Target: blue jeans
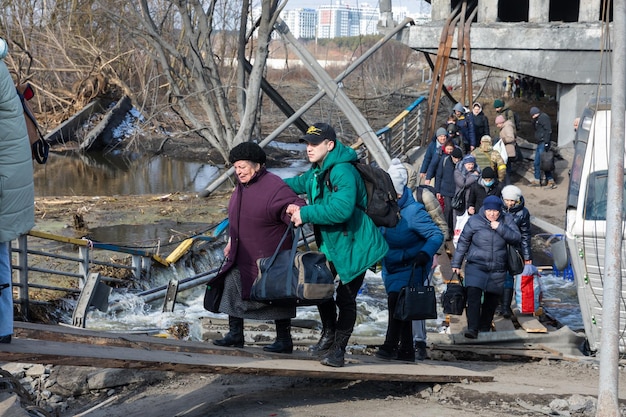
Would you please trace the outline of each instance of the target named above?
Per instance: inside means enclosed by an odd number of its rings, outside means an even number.
[[[545,146],[541,143],[537,146],[534,158],[534,177],[538,182],[541,178],[540,162],[542,153],[545,152]],[[553,180],[552,171],[545,171],[546,180]]]
[[[0,336],[7,336],[13,334],[13,307],[12,288],[10,286],[1,290],[0,297]],[[11,284],[11,276],[10,253],[9,248],[10,242],[0,242],[0,285],[5,284]]]

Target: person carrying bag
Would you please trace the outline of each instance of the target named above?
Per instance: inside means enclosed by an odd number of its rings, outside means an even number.
[[[433,257],[443,243],[444,235],[439,226],[435,223],[423,204],[416,201],[408,187],[406,187],[408,175],[406,170],[399,160],[394,159],[388,171],[399,197],[398,202],[401,209],[401,220],[394,228],[381,228],[382,233],[389,246],[389,250],[382,263],[382,277],[387,294],[388,316],[388,325],[384,343],[379,348],[375,355],[378,359],[414,362],[416,358],[415,348],[413,342],[413,320],[420,321],[426,318],[436,317],[436,305],[434,289],[422,286],[431,271]],[[413,299],[425,297],[430,304],[430,314],[422,315],[409,314],[412,307],[425,306],[422,301],[414,302]],[[425,349],[425,336],[423,341]],[[394,314],[397,310],[399,314]]]
[[[237,178],[237,183],[228,205],[228,225],[229,239],[224,248],[224,255],[227,259],[216,279],[223,280],[224,287],[218,309],[220,313],[228,314],[229,330],[224,337],[213,341],[214,345],[222,346],[243,347],[245,342],[244,333],[244,319],[267,320],[274,320],[276,327],[276,338],[273,344],[263,347],[265,351],[277,353],[292,353],[293,345],[291,334],[291,319],[296,313],[294,306],[279,306],[256,302],[250,299],[250,292],[252,285],[258,274],[257,259],[264,256],[271,256],[290,223],[290,218],[286,211],[286,207],[291,204],[302,206],[307,204],[286,185],[282,179],[266,169],[266,154],[260,146],[253,142],[243,142],[230,150],[229,161],[233,164]],[[291,235],[283,240],[283,250],[292,246]],[[208,296],[220,294],[216,291]]]

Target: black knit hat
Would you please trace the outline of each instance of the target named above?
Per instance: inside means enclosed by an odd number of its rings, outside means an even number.
[[[245,160],[255,162],[261,164],[266,164],[266,155],[263,149],[257,144],[253,142],[243,142],[236,146],[230,151],[229,156],[229,161],[231,164],[241,160]]]
[[[495,171],[490,167],[485,167],[482,171],[482,178],[487,178],[491,179],[496,177],[495,175]]]

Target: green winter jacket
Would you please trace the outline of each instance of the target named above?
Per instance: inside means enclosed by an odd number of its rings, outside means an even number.
[[[34,194],[33,171],[31,149],[21,103],[11,76],[4,62],[0,60],[0,242],[6,242],[16,239],[19,235],[27,233],[34,225]]]
[[[364,183],[356,169],[350,162],[357,160],[356,151],[336,141],[335,147],[326,157],[321,166],[314,164],[310,169],[299,176],[284,180],[297,194],[306,194],[309,198],[309,205],[302,207],[300,213],[303,223],[311,223],[314,227],[317,245],[333,263],[342,283],[347,284],[383,258],[387,252],[388,246],[379,230],[360,207],[366,207],[367,195]],[[332,186],[332,192],[326,185],[320,190],[325,172],[330,169],[329,182]]]

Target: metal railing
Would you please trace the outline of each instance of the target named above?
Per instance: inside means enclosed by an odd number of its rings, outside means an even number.
[[[426,97],[419,97],[385,127],[376,132],[376,134],[392,158],[407,154],[412,149],[421,145],[421,138],[423,134],[423,124],[425,116],[426,106]]]
[[[40,232],[34,230],[25,235],[21,236],[11,243],[11,253],[16,254],[17,261],[14,265],[12,256],[12,270],[16,271],[15,278],[12,284],[17,290],[17,297],[13,302],[18,305],[21,313],[24,317],[29,318],[29,304],[41,304],[46,302],[31,300],[28,289],[35,289],[56,291],[73,294],[79,294],[87,281],[95,266],[101,266],[129,271],[136,280],[149,278],[152,261],[158,260],[162,263],[162,258],[148,252],[140,253],[129,253],[135,250],[121,247],[111,247],[99,248],[102,244],[94,243],[88,240],[71,238]],[[29,249],[29,245],[43,247],[41,240],[59,242],[77,246],[78,250],[78,256],[74,256],[37,249]],[[130,265],[111,261],[103,261],[92,258],[91,250],[107,251],[130,256]],[[29,282],[29,273],[37,273],[43,276],[52,275],[67,278],[69,282],[67,286],[57,285],[49,285]],[[102,276],[101,281],[116,283],[124,283],[124,280]],[[35,266],[34,257],[41,257],[46,267]],[[76,265],[78,272],[71,272],[72,265]],[[34,244],[32,240],[40,240],[39,244]],[[78,280],[78,290],[75,285],[74,280]],[[54,264],[59,267],[54,269]]]

